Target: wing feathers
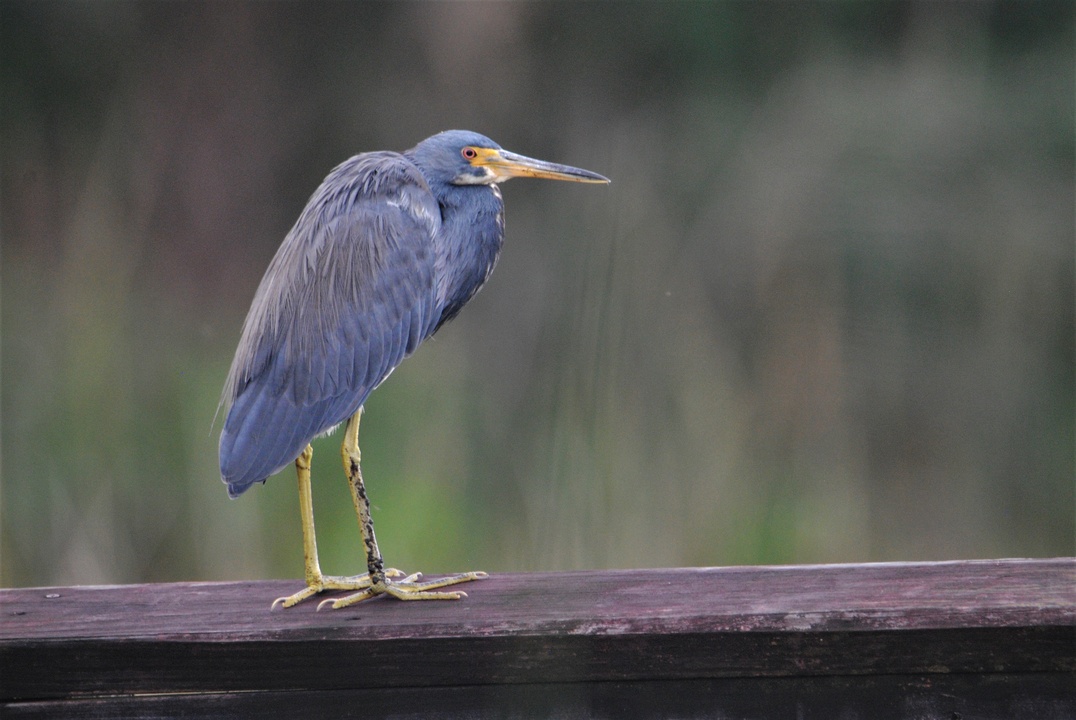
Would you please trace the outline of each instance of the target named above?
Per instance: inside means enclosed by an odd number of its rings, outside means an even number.
[[[334,170],[317,190],[272,261],[254,298],[221,403],[230,405],[221,437],[221,473],[233,496],[292,462],[312,438],[351,416],[392,369],[433,331],[440,313],[434,288],[432,241],[441,221],[437,204],[417,169],[403,157],[392,153],[371,153],[354,157]]]

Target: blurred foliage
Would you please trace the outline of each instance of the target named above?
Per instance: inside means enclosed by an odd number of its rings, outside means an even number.
[[[24,3],[0,3],[2,122],[2,493],[0,580],[5,586],[301,576],[301,543],[293,475],[289,470],[233,503],[218,480],[213,416],[240,326],[263,270],[307,198],[331,167],[357,151],[406,148],[442,128],[473,128],[518,152],[593,169],[614,179],[608,189],[519,181],[507,184],[508,244],[489,285],[463,314],[399,369],[369,400],[360,440],[379,536],[389,564],[428,572],[925,559],[1072,554],[1074,531],[1074,287],[1073,12],[1071,3],[718,2],[712,3]],[[334,436],[315,442],[314,482],[322,566],[331,573],[358,573],[364,564]]]

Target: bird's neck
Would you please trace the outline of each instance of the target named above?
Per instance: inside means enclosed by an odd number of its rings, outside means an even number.
[[[442,218],[441,231],[435,241],[437,253],[436,282],[443,309],[439,325],[454,317],[484,284],[496,263],[504,238],[503,204],[499,188],[495,185],[477,185],[463,186],[450,185],[433,190],[440,203]]]

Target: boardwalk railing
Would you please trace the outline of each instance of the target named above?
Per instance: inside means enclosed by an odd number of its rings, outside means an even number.
[[[1061,559],[516,574],[498,574],[467,586],[470,597],[458,602],[405,603],[382,598],[341,610],[315,612],[316,602],[270,612],[272,599],[298,589],[292,581],[12,589],[0,591],[0,713],[5,717],[273,717],[304,718],[440,717],[763,718],[1076,718],[1076,559]]]

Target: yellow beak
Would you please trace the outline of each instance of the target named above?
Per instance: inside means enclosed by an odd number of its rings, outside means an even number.
[[[528,177],[588,183],[610,183],[609,179],[595,173],[582,169],[535,159],[502,150],[483,148],[476,148],[477,156],[469,162],[473,165],[489,168],[499,182],[515,177]]]

